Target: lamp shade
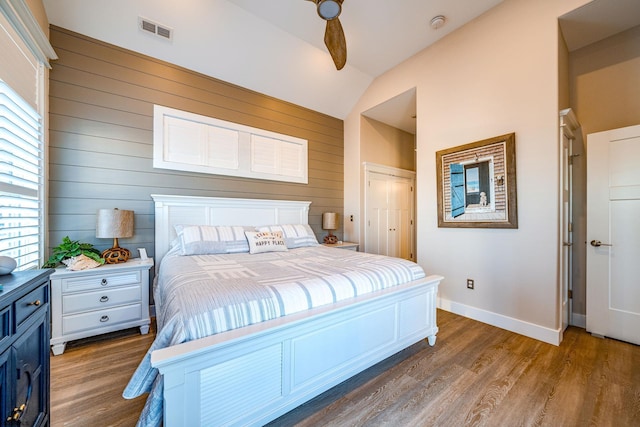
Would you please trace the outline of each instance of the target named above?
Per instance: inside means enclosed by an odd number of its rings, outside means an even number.
[[[330,212],[326,212],[324,213],[323,214],[323,223],[322,228],[326,230],[334,230],[338,228],[338,219],[339,221],[338,213]]]
[[[96,228],[96,238],[127,238],[133,236],[134,226],[134,211],[128,210],[121,210],[117,209],[101,209],[97,211]]]

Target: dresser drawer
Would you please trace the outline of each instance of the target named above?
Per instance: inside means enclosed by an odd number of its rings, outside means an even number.
[[[131,305],[118,307],[73,315],[64,316],[62,322],[63,334],[70,334],[86,330],[97,329],[128,321],[139,320],[141,316],[141,303]]]
[[[62,279],[62,293],[66,293],[73,292],[96,289],[102,289],[109,287],[137,284],[141,284],[141,274],[140,270],[131,270],[133,271],[115,272],[109,272],[106,274],[94,274],[85,276],[71,277]]]
[[[129,287],[110,288],[108,287],[102,290],[73,294],[63,295],[62,299],[63,315],[94,310],[128,304],[141,302],[142,294],[141,286],[127,286]]]
[[[48,301],[48,286],[40,286],[16,301],[15,304],[15,330],[17,330],[22,324],[25,321],[38,310],[46,305]]]

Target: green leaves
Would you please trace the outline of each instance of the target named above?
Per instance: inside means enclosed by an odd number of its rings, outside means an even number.
[[[67,235],[63,239],[61,244],[53,248],[53,253],[49,259],[43,264],[42,268],[55,268],[65,259],[71,258],[82,254],[104,265],[104,260],[100,255],[100,251],[94,248],[92,244],[86,243],[81,243],[78,241],[72,241]]]

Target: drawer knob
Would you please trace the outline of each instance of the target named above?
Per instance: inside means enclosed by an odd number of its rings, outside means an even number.
[[[99,301],[101,302],[105,302],[109,301],[109,297],[107,296],[102,296]]]
[[[37,307],[41,305],[41,301],[39,300],[35,300],[35,301],[27,303],[28,306],[35,306]]]
[[[109,321],[109,316],[105,315],[104,315],[100,318],[100,322],[104,322],[102,323]]]
[[[105,278],[104,277],[101,281],[101,285],[104,286],[106,286],[108,283],[107,279]]]

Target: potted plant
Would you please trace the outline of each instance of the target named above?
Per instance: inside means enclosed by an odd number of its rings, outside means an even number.
[[[88,243],[81,243],[78,241],[72,241],[67,235],[63,239],[61,244],[53,248],[53,253],[49,259],[43,264],[42,268],[56,268],[63,260],[81,255],[84,255],[92,259],[100,264],[104,264],[105,260],[101,256],[100,251],[94,248],[92,244]]]

